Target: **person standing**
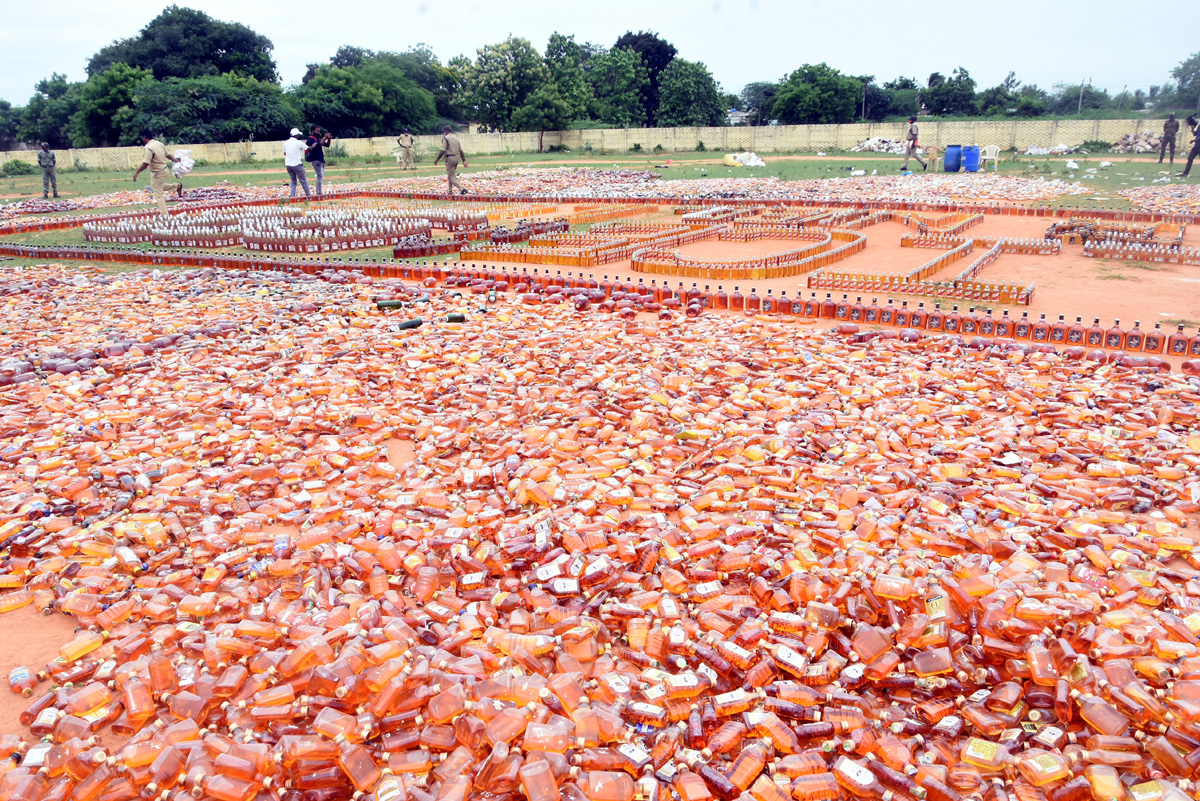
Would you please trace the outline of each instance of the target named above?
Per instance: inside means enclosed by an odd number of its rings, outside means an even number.
[[[143,161],[136,170],[133,177],[135,183],[143,170],[149,167],[151,175],[151,182],[150,186],[152,194],[155,198],[161,216],[167,216],[167,209],[165,193],[165,181],[171,171],[168,165],[177,161],[175,157],[167,153],[163,144],[153,138],[149,130],[145,129],[140,133],[145,148]]]
[[[307,151],[305,159],[312,164],[316,178],[315,182],[316,194],[319,196],[323,194],[323,178],[325,167],[325,157],[324,148],[330,145],[332,138],[332,134],[327,132],[323,134],[320,126],[313,126],[312,131],[306,142]]]
[[[1193,143],[1190,151],[1188,157],[1184,171],[1178,174],[1177,177],[1188,177],[1193,162],[1200,153],[1200,124],[1194,116],[1189,116],[1186,120],[1193,137]]]
[[[42,169],[43,183],[43,199],[48,198],[49,189],[53,186],[53,197],[58,198],[56,175],[56,156],[50,150],[47,142],[42,142],[37,156],[39,165]]]
[[[455,187],[459,188],[460,194],[467,195],[467,190],[463,188],[456,175],[460,161],[463,167],[468,167],[465,154],[458,139],[451,131],[450,126],[443,126],[442,130],[443,136],[443,147],[435,159],[434,166],[445,156],[448,185],[448,194],[452,194]]]
[[[402,158],[402,170],[409,169],[415,170],[412,150],[414,143],[414,139],[406,126],[397,140],[399,145]]]
[[[917,162],[921,164],[923,170],[927,169],[927,163],[921,159],[917,152],[919,136],[919,131],[915,116],[911,116],[908,121],[908,127],[906,135],[907,149],[904,164],[899,169],[902,171],[907,170],[910,158],[915,158]]]
[[[301,141],[302,133],[297,127],[290,130],[290,138],[283,144],[286,171],[290,177],[290,197],[294,198],[296,194],[297,181],[302,185],[307,199],[311,199],[311,194],[307,180],[304,159],[308,149],[305,142]]]
[[[1164,123],[1162,140],[1160,146],[1160,157],[1158,162],[1160,165],[1169,146],[1170,152],[1170,159],[1169,163],[1173,165],[1173,161],[1176,144],[1176,140],[1179,128],[1179,123],[1174,112],[1171,112],[1168,118]]]

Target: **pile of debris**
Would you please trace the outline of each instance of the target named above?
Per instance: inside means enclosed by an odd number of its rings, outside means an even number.
[[[1060,144],[1048,147],[1029,146],[1024,153],[1026,155],[1061,155],[1070,154],[1076,152],[1077,147],[1060,143]]]
[[[723,159],[723,164],[727,166],[762,167],[767,165],[756,153],[750,152],[742,152],[738,153],[726,154]]]
[[[874,137],[866,140],[855,146],[849,149],[853,152],[860,152],[864,151],[902,155],[906,152],[907,146],[905,141],[899,140],[892,140],[882,137]]]
[[[1144,131],[1139,134],[1125,134],[1112,147],[1112,152],[1123,153],[1146,153],[1155,152],[1160,149],[1162,134],[1149,131]]]

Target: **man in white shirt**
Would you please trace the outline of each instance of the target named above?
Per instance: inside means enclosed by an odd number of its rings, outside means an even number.
[[[285,166],[290,179],[290,197],[296,197],[297,180],[302,185],[307,199],[312,197],[307,180],[304,159],[308,149],[300,129],[294,128],[290,132],[290,138],[286,140],[283,147],[285,160]]]

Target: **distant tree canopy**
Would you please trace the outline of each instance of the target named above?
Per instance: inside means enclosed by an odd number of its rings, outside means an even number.
[[[171,5],[135,36],[114,42],[97,52],[88,62],[87,70],[89,77],[99,74],[118,62],[150,71],[155,79],[186,78],[235,72],[244,77],[253,77],[261,81],[278,82],[271,41],[242,24],[214,20],[202,11]]]
[[[735,94],[723,89],[702,62],[680,58],[676,47],[654,31],[625,32],[610,48],[554,31],[541,51],[528,40],[515,36],[443,62],[423,43],[401,51],[379,51],[343,43],[327,60],[310,63],[298,85],[283,87],[278,77],[271,40],[242,24],[214,19],[203,11],[171,4],[134,35],[103,47],[87,61],[87,80],[74,83],[58,72],[40,81],[24,107],[0,100],[0,149],[44,141],[57,148],[134,144],[143,125],[171,141],[224,142],[283,138],[292,126],[321,125],[339,137],[394,135],[405,126],[417,134],[434,133],[444,124],[478,123],[492,131],[542,131],[570,127],[721,126],[730,107],[746,110],[749,125],[896,120],[918,114],[952,117],[1027,117],[1196,110],[1200,95],[1200,51],[1181,61],[1164,83],[1115,95],[1090,84],[1057,84],[1049,91],[1020,81],[1012,71],[999,84],[981,89],[966,68],[933,72],[924,80],[903,75],[881,82],[872,75],[850,76],[827,64],[804,64],[777,81],[754,81]]]

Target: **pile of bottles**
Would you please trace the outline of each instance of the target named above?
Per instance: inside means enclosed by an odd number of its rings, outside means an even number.
[[[243,222],[243,237],[245,248],[254,251],[296,253],[317,253],[394,246],[404,237],[424,235],[428,237],[433,229],[430,220],[380,209],[346,210],[334,208],[316,208],[308,211],[301,216],[265,216],[250,218]]]
[[[434,240],[427,233],[418,235],[403,237],[395,245],[393,249],[393,257],[399,259],[424,258],[435,255],[441,255],[459,252],[462,246],[460,242],[453,240]]]
[[[1084,246],[1084,255],[1097,258],[1115,259],[1132,261],[1192,265],[1200,265],[1200,248],[1169,245],[1158,243],[1145,243],[1120,240],[1101,239],[1087,241]]]
[[[1199,378],[1112,365],[1070,365],[1052,354],[965,350],[951,339],[851,341],[738,315],[703,315],[686,325],[576,313],[568,304],[538,306],[387,280],[205,270],[94,276],[41,267],[1,279],[37,289],[9,296],[8,352],[45,366],[49,349],[101,348],[88,370],[35,377],[6,389],[0,431],[0,611],[73,615],[80,627],[51,662],[12,671],[9,685],[30,699],[18,721],[28,736],[4,735],[0,796],[13,801],[212,800],[229,801],[456,801],[523,796],[529,801],[835,801],[1187,800],[1200,762],[1195,709],[1200,665],[1195,517],[1200,505]],[[403,440],[413,455],[389,457],[388,446]]]

